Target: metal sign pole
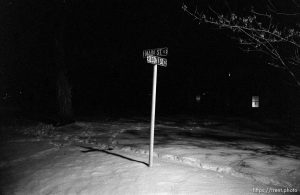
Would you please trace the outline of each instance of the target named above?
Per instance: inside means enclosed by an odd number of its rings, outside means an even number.
[[[156,99],[156,95],[157,77],[157,64],[155,64],[153,70],[153,80],[152,97],[152,103],[151,116],[151,120],[150,137],[149,160],[149,166],[150,168],[153,164],[153,157],[154,139],[154,135],[155,119],[155,115]]]
[[[149,167],[152,167],[153,163],[153,156],[154,140],[155,120],[156,97],[157,77],[157,73],[158,65],[166,67],[167,65],[167,60],[168,59],[159,57],[160,56],[167,56],[168,54],[168,48],[167,47],[163,48],[159,48],[153,49],[143,50],[143,58],[147,58],[147,62],[154,65],[153,68],[153,81],[152,96],[152,100],[151,119],[150,135],[149,154]]]

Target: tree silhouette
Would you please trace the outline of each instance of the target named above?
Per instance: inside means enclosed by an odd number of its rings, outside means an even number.
[[[197,5],[188,5],[183,2],[182,9],[196,21],[200,24],[209,24],[219,28],[220,29],[227,29],[233,33],[233,38],[238,41],[241,48],[247,52],[259,52],[265,55],[269,65],[282,70],[289,74],[293,81],[292,83],[299,87],[300,87],[299,73],[297,74],[300,68],[300,30],[300,0],[293,0],[281,2],[280,1],[270,0],[261,1],[255,6],[253,2],[251,1],[247,11],[246,10],[234,12],[226,0],[224,2],[227,8],[220,11],[208,5],[206,9],[199,9]]]
[[[41,2],[37,0],[29,0],[19,1],[5,0],[0,2],[0,45],[0,96],[2,97],[9,90],[22,94],[22,105],[27,111],[49,112],[54,111],[52,103],[56,103],[56,109],[63,120],[72,118],[72,90],[70,80],[68,76],[69,68],[67,64],[65,52],[67,48],[65,42],[67,17],[71,8],[71,3],[64,0],[54,0]]]
[[[64,39],[66,24],[66,17],[68,13],[69,6],[67,0],[60,0],[56,2],[58,13],[56,20],[57,28],[55,34],[54,32],[55,51],[54,50],[55,55],[54,55],[57,71],[57,80],[56,84],[57,88],[57,97],[59,112],[60,117],[64,120],[71,120],[73,116],[72,105],[72,88],[71,84],[67,75],[68,71],[66,64],[65,50],[64,43]]]

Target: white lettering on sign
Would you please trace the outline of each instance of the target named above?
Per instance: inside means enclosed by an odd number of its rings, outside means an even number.
[[[143,50],[143,58],[145,58],[149,55],[156,56],[167,56],[168,54],[168,49],[166,46],[165,48],[161,48],[151,49]]]
[[[167,59],[163,58],[157,57],[158,65],[166,67],[167,65]]]
[[[157,60],[156,56],[148,55],[147,58],[147,62],[153,64],[157,64]]]
[[[154,49],[149,49],[151,50],[144,50],[143,52],[143,56],[144,58],[150,55],[155,56],[156,52]]]
[[[167,59],[158,57],[156,56],[148,55],[147,58],[147,62],[149,63],[166,67],[167,65]]]

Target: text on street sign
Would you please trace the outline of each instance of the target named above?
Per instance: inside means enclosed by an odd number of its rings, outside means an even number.
[[[147,57],[147,62],[155,65],[157,64],[158,65],[166,67],[167,65],[167,59],[155,56],[149,55]]]
[[[164,48],[148,49],[143,51],[143,58],[145,58],[149,55],[156,56],[167,56],[168,54],[168,48],[166,47]]]

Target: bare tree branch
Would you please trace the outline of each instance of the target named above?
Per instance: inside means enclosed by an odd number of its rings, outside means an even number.
[[[273,19],[273,11],[277,12],[274,14],[281,14],[271,0],[268,0],[268,9],[266,13],[256,12],[253,7],[249,12],[249,16],[239,16],[231,11],[230,16],[225,16],[208,6],[210,13],[208,14],[199,14],[198,11],[192,12],[188,9],[187,5],[183,4],[182,8],[186,13],[194,18],[199,24],[204,23],[210,24],[218,27],[222,29],[228,29],[232,31],[239,41],[240,45],[245,48],[246,51],[253,51],[260,52],[270,57],[272,61],[268,63],[269,65],[286,71],[296,83],[299,88],[300,86],[300,82],[290,66],[298,66],[300,63],[299,51],[300,47],[300,32],[296,23],[294,28],[289,27],[284,24],[282,24],[280,28],[277,22],[276,24]],[[291,16],[288,13],[286,17]],[[287,52],[287,50],[295,52]]]

